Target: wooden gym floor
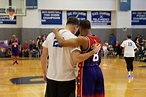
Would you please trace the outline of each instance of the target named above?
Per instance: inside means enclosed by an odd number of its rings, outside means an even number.
[[[42,72],[41,68],[40,61],[39,59],[31,60],[22,59],[18,61],[19,63],[18,65],[14,66],[12,64],[12,60],[2,59],[0,59],[0,97],[44,97],[45,85],[45,83],[43,83]],[[134,61],[134,79],[128,80],[127,76],[127,72],[125,63],[124,59],[114,58],[111,58],[107,59],[102,59],[102,62],[100,66],[103,72],[105,83],[105,97],[146,97],[146,63],[144,62]]]

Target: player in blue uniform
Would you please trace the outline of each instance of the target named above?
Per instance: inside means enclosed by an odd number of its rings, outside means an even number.
[[[95,54],[93,55],[89,58],[83,62],[79,63],[78,65],[79,69],[78,76],[78,97],[104,97],[104,81],[102,72],[99,66],[101,61],[100,50]],[[59,29],[54,29],[54,33],[57,39],[59,44],[62,46],[66,47],[70,46],[71,47],[75,47],[80,46],[82,51],[82,53],[84,53],[88,52],[92,50],[92,46],[95,45],[99,44],[100,46],[100,41],[96,36],[92,36],[90,31],[91,27],[90,21],[86,20],[82,20],[84,21],[81,21],[79,27],[80,25],[79,31],[80,29],[80,36],[77,38],[76,39],[74,38],[66,40],[64,40],[58,32]]]
[[[17,60],[18,60],[21,46],[20,45],[20,40],[18,38],[17,39],[15,35],[12,35],[12,39],[9,41],[9,45],[11,49],[11,53],[12,55],[11,56],[13,59],[14,60],[13,65],[16,64],[18,64]]]

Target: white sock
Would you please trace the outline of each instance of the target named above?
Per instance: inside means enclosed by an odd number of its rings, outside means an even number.
[[[130,71],[128,73],[130,76]]]

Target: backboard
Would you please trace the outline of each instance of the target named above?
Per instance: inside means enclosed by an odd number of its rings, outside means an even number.
[[[7,13],[11,11],[15,12],[15,16],[25,16],[26,14],[26,0],[0,0],[0,16],[6,15],[10,15]]]

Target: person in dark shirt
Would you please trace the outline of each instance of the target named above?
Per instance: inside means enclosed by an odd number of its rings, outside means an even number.
[[[33,56],[31,57],[35,56],[36,53],[37,55],[38,51],[34,40],[32,40],[31,44],[29,46],[31,55]]]
[[[114,35],[112,34],[110,34],[110,45],[114,46],[112,47],[114,48],[116,43],[116,39]]]
[[[29,47],[29,45],[27,41],[25,41],[25,42],[22,46],[22,56],[24,57],[29,55],[29,50],[30,52]]]

